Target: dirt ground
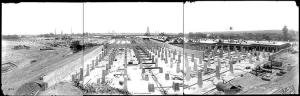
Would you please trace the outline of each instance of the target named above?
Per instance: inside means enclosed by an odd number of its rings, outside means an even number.
[[[240,94],[285,94],[278,90],[291,86],[294,86],[295,90],[295,94],[297,94],[299,90],[298,91],[299,83],[299,53],[293,54],[285,53],[275,58],[283,58],[285,59],[281,60],[287,64],[291,64],[291,66],[294,66],[291,71],[288,72],[282,76],[279,77],[269,82],[263,81],[260,79],[255,80],[256,83],[249,83],[251,81],[255,82],[254,81],[250,79],[242,79],[242,80],[246,81],[250,81],[247,83],[242,83],[244,84],[248,84],[247,87],[249,86],[253,86],[246,90],[245,90]],[[258,86],[254,86],[251,84],[257,85]],[[253,78],[255,78],[254,76]]]
[[[50,50],[40,51],[39,48],[43,45],[36,44],[32,44],[28,46],[32,47],[28,50],[24,49],[20,50],[16,50],[8,51],[4,54],[2,52],[2,56],[5,56],[3,61],[3,59],[2,58],[2,62],[14,62],[17,66],[18,67],[6,73],[2,73],[1,79],[2,87],[4,94],[11,95],[15,94],[15,92],[19,87],[28,82],[33,81],[37,79],[44,74],[48,73],[62,66],[66,63],[58,63],[63,61],[67,62],[71,62],[72,58],[78,58],[82,57],[83,52],[79,52],[75,54],[70,55],[71,51],[67,48],[57,48],[54,50]],[[19,43],[26,44],[22,41],[18,43],[13,43],[16,44],[21,44]],[[92,48],[85,51],[86,52],[87,52],[94,49]],[[36,62],[32,63],[31,64],[31,60],[36,60]],[[8,45],[10,46],[6,48],[11,48],[12,45]],[[15,59],[13,58],[19,58],[17,59],[13,60]]]
[[[42,91],[36,95],[66,95],[79,96],[83,95],[82,91],[78,88],[74,86],[73,85],[72,83],[64,82],[60,82],[44,91]]]

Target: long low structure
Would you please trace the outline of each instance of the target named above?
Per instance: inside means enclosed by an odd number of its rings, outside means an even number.
[[[243,48],[247,50],[251,50],[256,49],[258,51],[266,50],[264,51],[269,52],[276,52],[280,50],[291,46],[291,44],[283,42],[277,42],[272,43],[265,41],[260,41],[260,43],[253,41],[247,41],[247,43],[241,42],[242,43],[226,42],[217,42],[209,40],[205,40],[207,41],[195,42],[184,43],[188,46],[191,46],[197,48],[197,49],[190,48],[193,50],[204,49],[213,49],[215,47],[222,48],[223,45],[223,48],[227,48],[229,45],[230,49],[233,49],[235,46],[239,51],[242,47]],[[164,41],[159,40],[152,38],[150,38],[154,41],[159,41],[163,43]],[[177,44],[173,44],[171,45],[175,45]],[[183,44],[182,44],[180,45],[185,45]]]

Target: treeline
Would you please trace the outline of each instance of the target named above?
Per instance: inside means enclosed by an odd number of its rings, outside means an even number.
[[[21,38],[17,35],[2,35],[2,39],[18,39]]]

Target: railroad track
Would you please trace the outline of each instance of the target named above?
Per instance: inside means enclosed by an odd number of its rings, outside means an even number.
[[[149,70],[149,72],[150,72],[153,79],[158,87],[160,92],[164,95],[167,95],[167,92],[163,87],[161,83],[160,84],[156,76],[152,71],[153,70]],[[143,47],[137,47],[139,48],[135,48],[135,53],[137,53],[136,58],[137,56],[139,60],[140,59],[139,56],[140,58],[139,53],[147,54],[144,49],[141,48]]]
[[[151,75],[152,73],[152,77],[156,84],[160,90],[159,90],[163,95],[167,95],[167,91],[162,87],[161,83],[158,82],[157,78],[151,70],[150,71]]]
[[[205,95],[210,95],[218,91],[217,88],[214,88],[210,90],[202,94]]]

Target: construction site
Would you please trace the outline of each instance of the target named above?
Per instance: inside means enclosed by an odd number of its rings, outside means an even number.
[[[76,57],[72,56],[68,57],[69,61],[58,61],[58,63],[63,63],[64,65],[52,71],[44,73],[32,81],[31,84],[26,83],[16,90],[16,94],[39,95],[67,95],[75,93],[92,95],[115,94],[140,95],[166,95],[203,94],[270,94],[275,93],[290,85],[296,88],[295,83],[298,83],[298,48],[296,43],[289,43],[255,44],[244,44],[223,43],[206,40],[196,43],[191,43],[180,46],[177,44],[166,43],[149,36],[119,36],[119,37],[104,41],[99,45],[94,47],[89,51],[85,51],[77,53],[83,55]],[[70,92],[63,91],[57,92],[57,90],[66,90],[66,86],[73,87],[68,89]],[[299,89],[293,89],[295,93]],[[27,87],[33,86],[34,83],[36,87]],[[292,93],[282,93],[285,94],[294,94]]]
[[[8,3],[3,4],[5,15],[3,15],[5,28],[1,41],[1,88],[4,95],[31,95],[35,96],[54,95],[138,95],[258,95],[262,94],[279,95],[299,94],[299,37],[297,13],[299,9],[294,2],[277,3],[271,2],[246,2],[197,2],[189,2],[165,3],[142,2],[134,3],[95,3],[89,2],[67,3],[22,3],[18,4]]]

